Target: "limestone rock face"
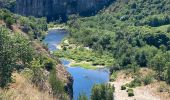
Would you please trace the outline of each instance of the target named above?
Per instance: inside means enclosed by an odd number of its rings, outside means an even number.
[[[65,17],[69,14],[78,13],[84,15],[88,15],[96,12],[109,3],[115,0],[16,0],[15,12],[18,13],[22,15],[28,16],[30,15],[38,17],[47,17],[49,19],[55,19],[59,17],[59,16],[64,17]]]

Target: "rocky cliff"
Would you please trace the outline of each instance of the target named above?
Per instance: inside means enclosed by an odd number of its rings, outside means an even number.
[[[49,19],[55,19],[59,17],[60,16],[64,18],[65,17],[69,14],[78,13],[82,15],[89,15],[95,13],[103,7],[108,4],[114,0],[16,0],[16,5],[15,9],[16,13],[27,16],[32,15],[37,17],[41,17],[44,16],[48,18]]]

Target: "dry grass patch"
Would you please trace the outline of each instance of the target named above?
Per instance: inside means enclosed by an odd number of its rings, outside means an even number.
[[[15,81],[15,83],[12,83],[9,87],[8,89],[4,89],[2,90],[1,88],[0,93],[0,100],[2,99],[3,100],[54,100],[54,98],[47,92],[38,91],[40,90],[32,84],[31,83],[30,81],[29,81],[24,77],[17,73],[15,73],[14,72],[13,77]]]

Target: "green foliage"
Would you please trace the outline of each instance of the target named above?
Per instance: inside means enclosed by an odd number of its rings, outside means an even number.
[[[117,77],[117,72],[113,72],[110,77],[110,81],[115,81]]]
[[[17,36],[16,34],[14,39],[15,43],[15,51],[17,54],[17,60],[18,62],[22,62],[25,66],[26,67],[28,67],[33,59],[34,55],[34,50],[31,45],[31,42],[23,36],[21,34],[17,34]]]
[[[170,33],[170,25],[167,29],[167,33]]]
[[[57,61],[49,57],[45,54],[42,55],[38,50],[38,52],[31,46],[35,46],[33,44],[37,43],[37,41],[32,41],[30,40],[35,39],[42,40],[45,36],[47,29],[47,23],[46,18],[44,18],[24,17],[16,14],[14,14],[9,11],[4,9],[0,9],[0,20],[6,23],[4,23],[4,27],[0,26],[0,87],[4,87],[8,85],[9,82],[11,82],[11,76],[14,69],[18,71],[20,71],[29,79],[40,89],[44,89],[44,87],[46,84],[47,77],[44,73],[44,69],[48,70],[50,73],[49,78],[49,82],[51,85],[54,95],[56,95],[63,100],[67,99],[66,98],[66,95],[64,90],[63,83],[57,78],[56,74],[56,70],[54,67]],[[0,0],[0,8],[5,6],[4,5],[2,6],[1,7],[1,3],[5,4],[5,5],[12,1],[13,0]],[[21,34],[17,33],[13,33],[13,31],[17,31],[19,30],[23,31]]]
[[[128,89],[127,91],[128,93],[129,98],[130,97],[134,96],[134,92],[133,89]]]
[[[55,65],[55,61],[51,58],[47,57],[43,57],[41,60],[43,61],[43,64],[46,70],[50,71],[53,70],[53,66]]]
[[[100,54],[96,52],[89,50],[87,50],[83,48],[81,49],[82,48],[78,48],[74,49],[60,50],[59,50],[54,53],[57,56],[61,58],[64,57],[62,58],[72,59],[76,61],[77,62],[85,61],[90,62],[92,62],[92,65],[86,64],[83,66],[86,68],[91,68],[96,65],[100,65],[109,66],[109,67],[113,65],[114,63],[114,59],[110,56],[107,54]],[[74,64],[73,66],[75,66]]]
[[[122,85],[121,88],[121,90],[126,90],[126,86],[124,85]]]
[[[113,100],[114,96],[113,98],[114,87],[110,86],[111,85],[97,84],[99,85],[95,85],[92,90],[91,100]]]
[[[45,77],[41,68],[43,66],[41,65],[39,60],[34,59],[31,63],[31,68],[33,72],[32,79],[32,81],[33,83],[41,88],[43,88],[43,84],[44,84]]]
[[[107,8],[102,11],[98,14],[94,16],[83,18],[76,16],[71,16],[67,24],[70,28],[70,36],[69,38],[71,42],[82,45],[102,54],[108,54],[114,61],[113,63],[109,63],[109,66],[112,66],[111,70],[115,69],[117,70],[130,68],[137,72],[139,67],[151,67],[155,70],[157,74],[157,78],[161,80],[168,80],[168,67],[165,66],[165,63],[169,62],[169,53],[167,53],[170,48],[170,37],[169,32],[170,16],[169,18],[170,12],[170,2],[166,0],[130,0],[128,1],[116,1],[111,5]],[[105,61],[98,59],[93,63],[96,64],[101,64]],[[147,82],[151,79],[146,78]]]
[[[56,75],[56,69],[53,65],[53,68],[50,72],[49,78],[49,82],[52,88],[53,94],[60,98],[64,98],[65,96],[63,83],[60,81]]]
[[[45,35],[45,31],[47,31],[47,23],[46,18],[40,18],[28,17],[24,17],[18,16],[19,18],[19,24],[23,26],[21,28],[24,32],[29,33],[29,36],[34,39],[39,39],[40,40],[44,39]]]
[[[154,15],[150,16],[145,19],[144,20],[144,24],[146,24],[153,27],[157,27],[158,26],[170,24],[170,17],[167,15]]]
[[[153,78],[154,79],[152,74],[149,74],[145,76],[144,77],[142,80],[145,86],[146,85],[147,85],[153,82]]]
[[[11,25],[15,23],[15,19],[11,17],[7,17],[5,21],[8,27],[9,26],[10,28],[10,24]]]
[[[0,0],[0,8],[5,8],[13,11],[14,9],[15,4],[16,0]]]
[[[83,93],[79,95],[78,100],[88,100],[87,96]]]
[[[159,92],[170,92],[170,88],[169,85],[165,84],[166,83],[161,83],[158,89]]]
[[[1,26],[0,29],[0,33],[1,37],[0,42],[1,48],[0,55],[1,61],[0,65],[1,83],[1,87],[3,87],[7,85],[10,82],[12,73],[14,69],[18,69],[16,70],[22,69],[26,67],[29,67],[33,58],[33,50],[29,41],[20,35],[11,35],[14,33],[10,32],[7,28]]]
[[[166,77],[165,75],[166,79],[166,82],[170,84],[170,62],[167,62],[166,65]]]
[[[5,29],[4,27],[0,27],[0,87],[5,87],[10,81],[11,83],[11,77],[13,70],[15,66],[15,62],[16,60],[15,56],[14,47],[13,49],[14,45],[14,41],[12,41],[12,38],[8,35],[10,34],[9,30]]]
[[[11,28],[11,25],[15,24],[19,24],[20,26],[19,28],[23,31],[28,34],[30,38],[34,39],[38,39],[40,40],[44,39],[45,35],[45,31],[47,31],[47,23],[46,18],[41,18],[29,17],[25,17],[11,13],[11,12],[5,9],[0,9],[0,19],[5,21],[6,25],[10,28]]]
[[[155,56],[151,61],[151,65],[154,66],[155,71],[156,69],[157,75],[159,80],[163,80],[163,76],[164,68],[166,60],[163,54],[159,54],[155,55]]]
[[[74,63],[76,64],[72,64],[69,66],[76,67],[80,67],[81,65],[82,68],[89,69],[97,69],[97,67],[92,65],[88,63]]]
[[[0,19],[1,19],[5,21],[7,26],[10,28],[11,28],[11,25],[15,23],[16,23],[16,19],[14,18],[13,14],[8,11],[9,10],[4,10],[0,9]]]
[[[134,80],[129,83],[124,86],[126,86],[130,88],[134,88],[138,86],[141,86],[142,84],[142,80],[141,79],[136,77]]]

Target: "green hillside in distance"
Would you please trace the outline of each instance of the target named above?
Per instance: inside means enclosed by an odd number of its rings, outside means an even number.
[[[69,39],[70,43],[73,43],[85,46],[91,48],[94,52],[98,52],[99,55],[106,55],[112,56],[112,60],[111,73],[113,73],[113,77],[115,76],[115,72],[122,70],[130,70],[137,74],[138,79],[131,83],[136,87],[137,80],[143,80],[139,76],[140,69],[146,68],[151,69],[156,73],[148,77],[154,77],[154,79],[161,81],[165,81],[168,85],[170,82],[170,68],[169,64],[170,60],[170,51],[169,53],[170,47],[170,0],[117,0],[117,1],[94,16],[88,17],[80,17],[77,15],[73,15],[69,17],[67,24],[70,28],[70,35]],[[150,83],[151,78],[149,79],[145,77],[144,83]],[[96,64],[102,65],[101,60]],[[169,91],[168,89],[164,91]],[[105,59],[106,62],[108,59]]]

